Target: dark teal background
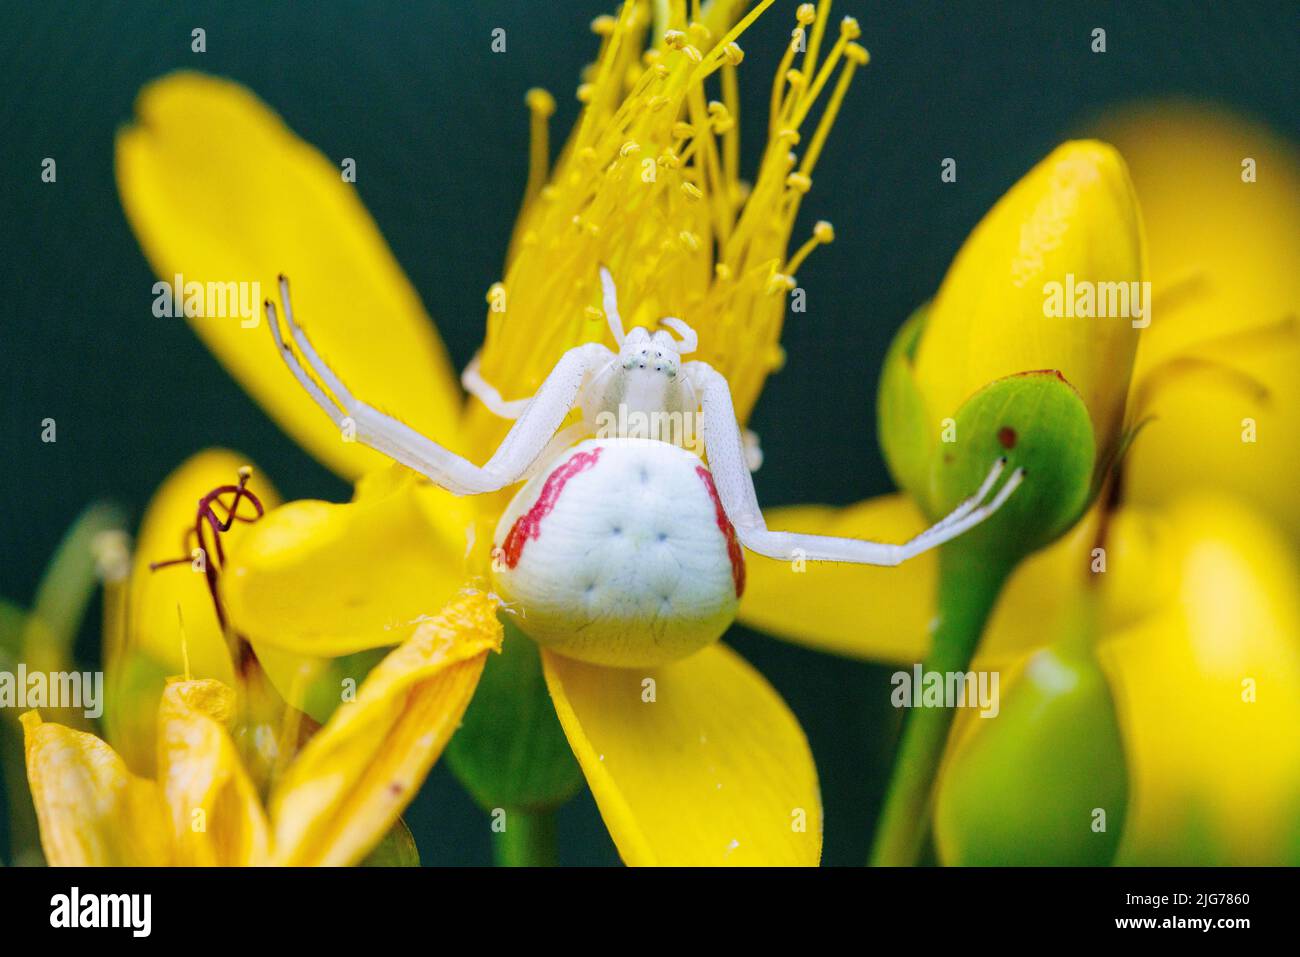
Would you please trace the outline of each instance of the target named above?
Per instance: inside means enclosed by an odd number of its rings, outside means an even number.
[[[346,498],[350,490],[287,439],[218,366],[182,321],[152,317],[152,277],[121,212],[112,174],[114,130],[131,116],[133,96],[146,81],[181,66],[230,76],[252,88],[327,156],[357,158],[357,188],[438,325],[459,366],[480,342],[486,288],[497,279],[526,174],[526,88],[541,84],[557,95],[552,139],[561,140],[578,113],[572,90],[597,45],[586,24],[614,1],[368,3],[18,2],[0,2],[0,276],[4,444],[0,483],[0,595],[26,603],[65,528],[89,500],[108,496],[139,515],[153,489],[185,456],[214,443],[244,451],[273,477],[286,497]],[[757,482],[763,503],[848,502],[890,490],[874,434],[874,391],[883,350],[902,319],[934,291],[959,243],[987,208],[1032,164],[1097,112],[1132,98],[1176,94],[1216,100],[1294,136],[1299,126],[1295,3],[1038,3],[848,2],[835,10],[858,17],[873,62],[856,80],[806,202],[796,245],[819,217],[833,221],[838,239],[800,270],[809,311],[789,318],[784,340],[790,361],[766,389],[753,420],[767,454]],[[779,688],[809,733],[821,777],[826,814],[825,862],[852,865],[864,861],[896,731],[897,715],[887,704],[887,670],[806,652],[737,628],[729,639]],[[426,863],[488,863],[488,822],[440,764],[408,814]],[[752,171],[774,65],[793,21],[794,0],[780,0],[744,38],[742,145]],[[563,862],[612,863],[618,859],[588,795],[567,807],[560,822]],[[940,184],[939,162],[949,155],[958,160],[958,182]],[[57,419],[58,443],[40,443],[40,421]],[[40,162],[57,159],[58,183],[40,183]],[[1090,52],[1090,31],[1107,29],[1108,53]],[[207,30],[207,53],[189,52],[193,27]],[[95,655],[97,618],[81,636],[85,655]],[[506,28],[508,52],[491,53],[490,33]]]

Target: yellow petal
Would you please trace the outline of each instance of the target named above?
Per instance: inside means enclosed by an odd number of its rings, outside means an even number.
[[[803,731],[779,695],[752,667],[724,645],[714,645],[684,660],[652,669],[614,669],[585,664],[543,651],[545,675],[560,721],[586,776],[605,823],[627,865],[816,865],[820,859],[822,836],[821,802],[815,766]]]
[[[49,864],[56,866],[163,866],[171,863],[170,838],[162,799],[154,782],[132,775],[120,757],[105,743],[94,735],[43,722],[36,711],[22,714],[28,779],[39,822],[42,846]]]
[[[346,865],[363,857],[389,830],[416,792],[457,726],[474,691],[489,651],[499,650],[503,631],[495,615],[496,602],[482,592],[471,592],[458,597],[376,667],[357,691],[356,700],[343,704],[300,753],[274,790],[270,804],[275,831],[278,862],[288,865]]]
[[[118,186],[127,216],[156,274],[167,283],[178,273],[186,283],[258,283],[252,318],[201,316],[189,320],[199,335],[232,374],[290,434],[321,461],[349,479],[387,460],[359,443],[345,441],[289,373],[277,354],[261,311],[261,298],[277,298],[276,277],[282,272],[292,280],[294,310],[318,349],[357,397],[446,444],[454,444],[460,398],[445,351],[416,294],[351,185],[343,182],[340,168],[302,140],[248,90],[234,82],[182,71],[145,86],[136,103],[137,122],[118,133],[116,163]]]
[[[269,827],[256,790],[245,769],[228,730],[235,707],[235,694],[229,687],[212,680],[174,681],[167,686],[159,710],[158,780],[163,791],[180,864],[202,866],[241,866],[266,864],[270,858]]]
[[[1145,279],[1142,227],[1136,199],[1122,159],[1114,149],[1095,140],[1064,143],[1019,181],[982,220],[959,251],[935,299],[916,357],[916,378],[938,429],[942,418],[952,416],[965,399],[990,381],[1026,371],[1057,369],[1079,391],[1089,411],[1102,455],[1117,442],[1139,332],[1128,318],[1049,317],[1044,310],[1049,282],[1065,285],[1070,274],[1076,283],[1131,282]]]
[[[1300,366],[1300,269],[1300,167],[1295,146],[1256,124],[1196,104],[1160,103],[1125,111],[1103,125],[1104,134],[1125,154],[1143,210],[1150,252],[1150,276],[1155,292],[1155,319],[1143,336],[1134,379],[1139,415],[1156,417],[1142,430],[1129,455],[1126,476],[1126,500],[1154,505],[1183,489],[1212,487],[1232,491],[1282,519],[1295,537],[1300,538],[1300,497],[1293,492],[1300,469],[1300,379],[1294,373]],[[1243,161],[1254,161],[1256,181],[1243,182]],[[1279,324],[1290,316],[1290,329]]]
[[[469,524],[471,506],[439,489],[416,483],[409,479],[343,506],[316,501],[296,501],[279,508],[250,528],[230,559],[220,587],[233,626],[260,646],[275,647],[308,656],[338,656],[403,642],[424,618],[437,613],[463,583],[464,530]],[[459,538],[450,537],[455,513],[464,517]]]
[[[929,622],[933,615],[936,561],[932,552],[897,568],[874,568],[834,563],[804,563],[803,567],[746,553],[748,584],[737,616],[742,623],[813,648],[870,660],[909,662],[921,660],[929,646]],[[766,510],[765,516],[770,528],[815,534],[844,536],[894,542],[906,541],[926,526],[924,519],[906,496],[895,494],[840,508],[810,505]]]
[[[934,610],[937,564],[934,553],[927,553],[893,570],[838,564],[809,563],[804,572],[793,572],[791,564],[747,554],[748,585],[738,618],[744,624],[817,649],[868,660],[902,664],[920,662],[928,655]],[[1089,582],[1092,543],[1098,530],[1095,510],[1065,538],[1021,563],[1004,589],[979,648],[978,658],[985,668],[1012,661],[1045,643],[1046,626],[1067,603],[1064,591],[1080,592]],[[821,506],[797,506],[766,511],[769,527],[811,533],[871,538],[883,541],[906,541],[927,525],[909,498],[896,493],[840,509]]]
[[[1163,613],[1149,616],[1103,643],[1099,649],[1115,695],[1131,777],[1131,803],[1119,860],[1130,864],[1294,864],[1300,816],[1300,652],[1300,560],[1280,533],[1246,507],[1225,497],[1204,495],[1180,501],[1167,511],[1165,563],[1173,568],[1178,585]]]

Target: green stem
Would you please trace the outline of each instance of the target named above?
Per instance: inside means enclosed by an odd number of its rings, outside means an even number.
[[[494,832],[493,848],[495,861],[498,866],[515,867],[547,867],[557,865],[556,815],[554,811],[534,811],[510,810],[506,814],[504,831]]]
[[[949,708],[914,707],[907,718],[869,861],[876,866],[906,866],[916,864],[924,848],[929,829],[932,791],[955,712]],[[966,672],[986,623],[1012,567],[954,543],[941,550],[938,595],[938,618],[933,631],[931,652],[923,667],[923,672]]]

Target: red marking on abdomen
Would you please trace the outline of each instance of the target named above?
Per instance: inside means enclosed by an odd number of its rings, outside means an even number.
[[[527,540],[540,538],[540,521],[553,510],[566,483],[573,477],[588,469],[595,464],[604,447],[598,447],[585,451],[576,453],[548,476],[537,499],[529,509],[514,522],[502,546],[502,553],[507,566],[512,569],[517,565]]]
[[[746,574],[743,553],[734,529],[727,516],[710,471],[702,466],[697,466],[696,471],[703,481],[715,507],[716,522],[726,541],[736,596],[741,597],[745,588]]]

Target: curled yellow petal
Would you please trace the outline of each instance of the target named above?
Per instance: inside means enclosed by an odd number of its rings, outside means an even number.
[[[365,649],[400,644],[426,617],[436,614],[463,583],[464,530],[469,527],[468,506],[448,493],[408,480],[343,506],[317,501],[293,501],[272,512],[248,530],[230,559],[220,584],[232,625],[260,646],[273,647],[308,656],[339,656]],[[466,516],[458,540],[450,535],[455,522],[430,517],[436,511]]]
[[[228,686],[212,680],[174,681],[166,687],[158,712],[158,783],[162,790],[180,864],[203,866],[254,866],[269,863],[270,830],[256,789],[246,771],[228,729],[235,707],[235,694]]]
[[[1100,451],[1113,449],[1118,439],[1139,332],[1137,316],[1098,317],[1098,295],[1105,296],[1107,311],[1122,298],[1131,314],[1138,305],[1130,284],[1144,280],[1143,230],[1137,202],[1122,159],[1114,149],[1095,140],[1064,143],[1010,189],[976,227],[955,258],[934,301],[916,356],[915,375],[936,427],[980,387],[999,378],[1034,370],[1058,370],[1082,396],[1089,412]],[[1075,289],[1093,291],[1093,316],[1064,306],[1079,304]],[[1053,289],[1062,297],[1060,314],[1050,314]]]
[[[41,842],[48,862],[55,866],[163,866],[172,862],[170,834],[163,802],[154,782],[132,774],[118,755],[100,738],[55,724],[43,723],[37,711],[22,714],[28,780],[39,823]]]
[[[463,593],[378,664],[357,691],[355,701],[346,701],[306,746],[274,788],[270,803],[279,863],[290,865],[343,865],[357,862],[390,828],[414,795],[458,724],[478,682],[488,652],[499,649],[503,631],[495,615],[496,602],[482,592]]]
[[[1225,497],[1203,494],[1178,501],[1166,514],[1162,561],[1173,568],[1177,586],[1163,611],[1144,618],[1104,642],[1099,648],[1116,700],[1130,775],[1131,804],[1118,861],[1130,864],[1295,864],[1300,819],[1300,662],[1300,562],[1287,540],[1251,510]]]
[[[813,648],[872,660],[907,662],[920,661],[928,649],[937,562],[931,552],[908,563],[905,567],[887,569],[832,563],[792,563],[746,554],[748,584],[737,616],[742,623]],[[766,510],[765,517],[770,528],[807,533],[902,542],[912,537],[927,525],[908,497],[894,494],[842,508],[808,505]]]
[[[189,322],[228,370],[294,438],[324,463],[350,479],[386,460],[358,442],[347,442],[280,362],[262,312],[261,298],[277,298],[277,275],[284,272],[293,282],[293,308],[317,348],[358,398],[401,418],[406,424],[447,444],[454,444],[461,399],[445,351],[415,292],[340,167],[299,138],[251,92],[232,81],[181,71],[145,86],[136,103],[137,121],[118,132],[116,155],[117,181],[126,215],[161,282],[202,283],[206,307],[206,284],[231,284],[240,298],[237,314],[191,316]]]
[[[823,840],[820,795],[813,759],[801,727],[777,693],[755,670],[724,645],[714,645],[688,658],[653,669],[612,669],[573,661],[543,650],[545,675],[560,721],[586,776],[605,823],[627,865],[817,865]]]

